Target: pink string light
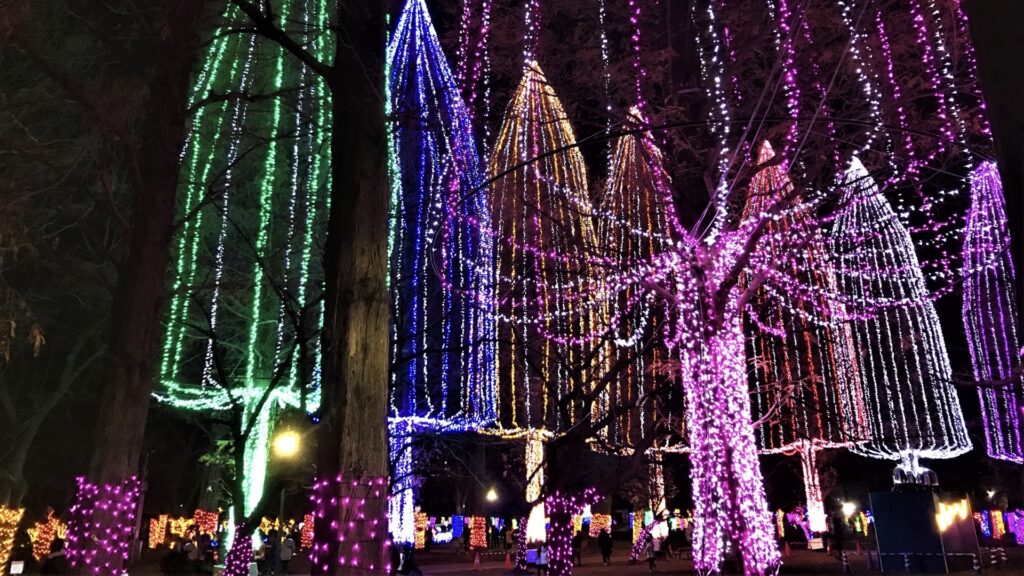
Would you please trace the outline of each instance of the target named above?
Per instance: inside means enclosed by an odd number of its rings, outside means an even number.
[[[967,332],[975,379],[985,385],[978,388],[988,453],[991,457],[1024,464],[1024,377],[1020,372],[1022,361],[1018,329],[1018,310],[1015,295],[1016,278],[1010,253],[1010,240],[1002,188],[998,170],[990,160],[978,166],[972,175],[972,198],[963,248],[964,268],[962,316]]]
[[[556,490],[545,498],[545,507],[550,519],[547,534],[547,545],[549,549],[547,573],[551,576],[571,576],[573,567],[572,548],[573,527],[572,516],[580,513],[584,506],[596,504],[601,499],[595,488],[587,488],[579,495],[568,495]]]
[[[364,571],[389,574],[391,570],[390,548],[392,543],[388,533],[386,506],[387,477],[370,476],[345,479],[340,474],[333,479],[315,480],[311,494],[314,522],[326,524],[329,541],[319,540],[319,531],[314,531],[314,540],[310,553],[310,562],[324,571],[328,570],[332,562],[342,568],[358,568]]]
[[[133,476],[123,482],[101,485],[90,482],[84,477],[77,478],[76,501],[69,511],[67,534],[67,560],[72,567],[84,570],[91,574],[113,574],[119,572],[130,553],[141,486],[137,477]]]

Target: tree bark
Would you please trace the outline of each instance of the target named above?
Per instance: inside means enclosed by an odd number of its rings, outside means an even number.
[[[325,282],[324,357],[322,376],[321,422],[317,432],[317,473],[321,480],[330,480],[340,474],[344,481],[338,484],[338,497],[344,500],[353,480],[388,476],[386,423],[388,375],[387,243],[388,194],[384,93],[385,3],[350,0],[338,3],[336,60],[327,81],[333,97],[331,207],[324,259]],[[331,518],[316,519],[316,541],[328,545],[322,553],[330,560],[313,566],[314,574],[337,573],[338,544],[331,534]],[[386,498],[366,498],[362,514],[386,525]],[[366,555],[377,556],[369,548],[383,544],[387,530],[380,527],[376,544],[364,546]],[[344,573],[365,573],[369,565],[345,566]]]
[[[161,14],[154,28],[165,31],[153,53],[158,56],[146,103],[147,114],[138,142],[127,146],[135,200],[127,253],[121,262],[113,309],[110,342],[104,359],[102,399],[89,476],[94,482],[119,482],[137,473],[151,392],[158,344],[165,272],[169,261],[178,179],[178,154],[185,135],[187,98],[193,60],[198,44],[196,29],[203,12],[204,0],[165,1],[159,7]]]
[[[133,493],[150,401],[157,354],[165,272],[169,261],[178,179],[178,155],[185,134],[186,107],[191,67],[198,43],[196,31],[205,4],[204,0],[167,0],[152,8],[160,11],[152,23],[155,31],[151,77],[144,121],[136,139],[122,143],[134,196],[134,207],[126,253],[121,260],[114,302],[108,347],[103,359],[101,404],[89,472],[89,480],[99,487],[98,495],[107,494],[104,485],[118,486]],[[106,570],[118,571],[126,560],[133,540],[126,531],[136,527],[133,518],[97,508],[68,530],[69,555]],[[80,488],[76,504],[79,510],[91,511],[97,496]]]

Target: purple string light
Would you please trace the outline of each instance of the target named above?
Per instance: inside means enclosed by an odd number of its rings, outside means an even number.
[[[986,385],[978,389],[988,453],[991,457],[1024,464],[1024,430],[1021,425],[1024,414],[1024,380],[1020,372],[1021,360],[1018,332],[1018,313],[1014,290],[1016,280],[1010,252],[1010,240],[999,173],[994,163],[990,161],[978,166],[972,175],[972,197],[963,249],[964,265],[964,279],[962,311],[976,380]]]
[[[240,524],[235,527],[234,538],[234,543],[225,561],[225,567],[224,576],[249,576],[251,567],[254,559],[253,547],[250,540],[251,532],[246,530],[245,524]]]
[[[386,499],[387,477],[370,476],[344,480],[340,474],[333,479],[314,481],[312,499],[314,522],[327,524],[330,541],[317,540],[321,537],[321,530],[315,531],[314,542],[310,552],[310,563],[324,571],[328,570],[332,562],[344,569],[348,567],[365,571],[389,574],[391,570],[390,548],[392,544],[387,532],[386,506],[382,501]]]
[[[547,572],[549,576],[571,576],[573,567],[572,548],[571,542],[573,535],[573,529],[572,516],[579,513],[585,505],[592,505],[601,500],[596,488],[587,488],[579,495],[569,495],[556,491],[546,497],[545,502],[545,508],[550,520],[547,533],[547,545],[549,549]]]
[[[83,477],[77,478],[77,488],[76,501],[69,511],[67,534],[67,560],[72,567],[84,570],[91,574],[113,574],[119,572],[130,553],[141,486],[137,477],[133,476],[123,482],[103,485],[91,483]]]

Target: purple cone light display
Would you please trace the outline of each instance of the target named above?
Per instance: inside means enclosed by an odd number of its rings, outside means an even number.
[[[1011,246],[999,173],[993,162],[985,162],[978,166],[972,175],[972,195],[963,250],[964,275],[962,314],[967,332],[975,379],[982,384],[978,389],[988,454],[994,458],[1020,463],[1024,463],[1024,380],[1021,371],[1021,356],[1018,332],[1018,312],[1014,289],[1016,279],[1010,252]]]

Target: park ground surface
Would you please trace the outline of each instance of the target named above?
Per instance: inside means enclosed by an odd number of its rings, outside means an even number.
[[[486,576],[502,576],[514,574],[505,567],[505,556],[503,552],[483,555],[479,569],[475,568],[472,555],[441,549],[428,553],[420,552],[416,558],[424,576],[464,574]],[[784,559],[781,576],[809,576],[840,575],[844,573],[842,563],[833,556],[824,553],[797,549]],[[583,566],[575,568],[574,575],[587,576],[639,575],[648,573],[647,563],[643,561],[631,565],[627,560],[629,552],[624,543],[614,551],[611,566],[603,566],[597,550],[585,549],[583,555]],[[1024,547],[1006,548],[1007,562],[997,566],[989,566],[987,560],[989,555],[985,553],[986,564],[981,571],[984,576],[1024,576]],[[689,559],[657,560],[656,574],[693,575],[693,565]],[[851,573],[855,575],[881,574],[869,567],[868,555],[852,551],[847,554]],[[156,559],[144,557],[143,561],[128,568],[130,576],[160,576]],[[292,564],[290,574],[302,576],[308,574],[308,563],[297,559]],[[967,576],[973,576],[973,571],[968,570],[955,573]],[[537,571],[529,571],[530,576]]]

